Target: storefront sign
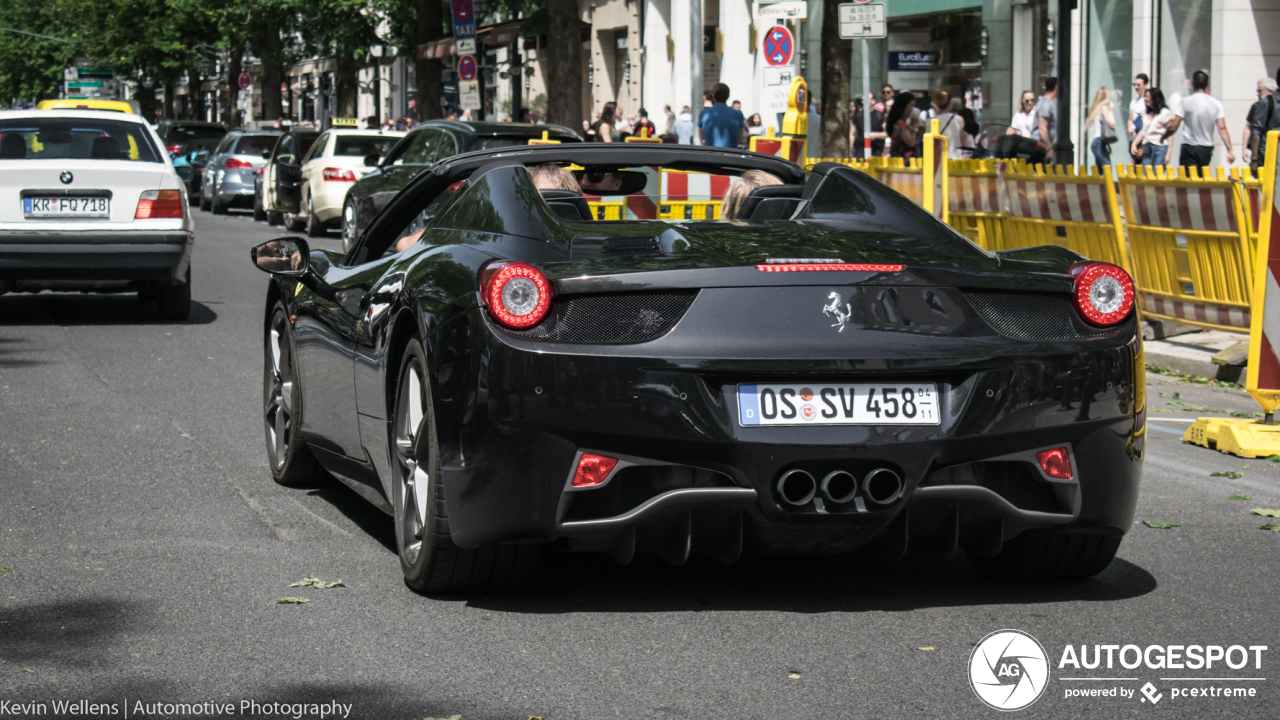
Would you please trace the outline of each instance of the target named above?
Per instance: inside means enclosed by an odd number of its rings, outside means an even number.
[[[889,54],[888,71],[910,71],[929,70],[939,67],[940,53],[936,52],[912,51],[891,51]]]
[[[761,19],[773,20],[778,18],[789,19],[807,19],[807,2],[800,0],[781,0],[773,3],[767,0],[759,0],[756,7],[756,18]]]

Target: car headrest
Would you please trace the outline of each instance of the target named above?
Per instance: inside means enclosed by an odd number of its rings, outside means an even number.
[[[567,190],[549,189],[541,189],[540,193],[543,199],[559,217],[572,221],[590,221],[594,219],[590,206],[582,194]]]
[[[122,159],[123,155],[120,151],[118,144],[113,138],[106,136],[101,136],[94,139],[91,149],[90,155],[92,159]]]
[[[27,155],[27,148],[24,136],[17,133],[6,133],[0,140],[0,159],[25,159]]]
[[[749,220],[789,219],[799,206],[804,188],[798,185],[769,185],[753,189],[744,201],[738,213],[738,219]]]

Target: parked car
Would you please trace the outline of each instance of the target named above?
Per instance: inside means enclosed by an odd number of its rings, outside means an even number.
[[[280,136],[273,148],[262,155],[267,161],[261,173],[261,204],[269,225],[280,225],[288,217],[291,227],[296,227],[300,201],[300,190],[302,182],[302,160],[309,152],[320,134],[317,130],[289,130]]]
[[[189,121],[161,120],[155,127],[157,133],[160,137],[167,152],[174,154],[178,153],[184,144],[190,140],[198,138],[209,138],[220,139],[229,132],[223,125],[216,123]]]
[[[343,202],[351,185],[369,172],[406,133],[393,131],[331,129],[323,133],[301,160],[301,181],[298,211],[288,213],[283,222],[287,230],[294,231],[305,228],[307,235],[314,237],[321,235],[326,226],[340,221]]]
[[[186,185],[189,199],[199,194],[202,183],[203,170],[213,150],[218,145],[218,140],[211,138],[199,138],[187,142],[177,154],[171,159],[176,172]]]
[[[974,566],[992,576],[1040,580],[1089,578],[1107,568],[1135,517],[1147,429],[1142,343],[1132,280],[1124,270],[1054,245],[986,252],[908,199],[854,168],[824,161],[807,172],[784,159],[727,148],[587,143],[480,151],[441,161],[397,193],[348,252],[309,249],[304,238],[283,237],[255,247],[254,262],[272,275],[264,297],[263,426],[271,475],[280,484],[311,488],[325,469],[390,516],[405,582],[419,592],[481,592],[530,577],[540,547],[604,553],[623,563],[644,552],[681,565],[695,552],[726,563],[746,554],[841,554],[863,547],[870,556],[895,560],[914,548],[946,556],[962,548]],[[728,177],[761,170],[780,182],[739,193],[723,219],[661,220],[664,184],[657,167]],[[584,195],[646,198],[626,220],[595,220]]]
[[[218,144],[204,167],[200,207],[215,214],[221,214],[231,207],[251,207],[253,200],[255,174],[266,162],[263,153],[269,153],[281,134],[273,131],[251,131],[237,130],[228,133]]]
[[[0,111],[0,292],[37,292],[48,289],[94,292],[137,292],[141,299],[157,301],[162,319],[187,319],[191,305],[190,266],[194,232],[183,187],[155,131],[139,115],[88,110],[36,110],[32,111]]]
[[[342,210],[342,236],[344,248],[350,248],[359,234],[388,201],[414,178],[435,162],[467,152],[527,144],[529,140],[542,138],[546,132],[548,139],[564,143],[581,142],[581,138],[569,128],[556,125],[431,120],[420,124],[381,159],[375,169],[350,188]]]

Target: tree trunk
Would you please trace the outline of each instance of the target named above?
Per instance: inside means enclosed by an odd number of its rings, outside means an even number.
[[[168,81],[163,84],[164,92],[164,104],[162,110],[164,118],[178,120],[176,90],[176,82],[172,81]]]
[[[156,118],[155,114],[157,107],[155,95],[157,87],[156,83],[149,84],[137,83],[137,97],[135,98],[139,104],[140,114],[149,122],[155,123]]]
[[[263,27],[258,34],[258,41],[255,54],[260,58],[262,65],[262,119],[267,120],[281,119],[281,85],[284,76],[283,59],[283,47],[278,26],[270,24]]]
[[[356,62],[344,51],[337,54],[336,61],[335,84],[336,105],[334,112],[334,117],[349,118],[357,118],[358,104],[358,70]]]
[[[835,0],[824,0],[824,8],[821,44],[822,73],[821,84],[821,124],[818,148],[807,148],[810,157],[846,157],[849,151],[850,117],[849,103],[850,96],[852,41],[839,38],[839,2]]]
[[[545,54],[546,62],[544,66],[547,74],[548,112],[547,121],[576,129],[581,125],[582,103],[581,22],[577,0],[547,0],[546,6],[549,19],[546,45],[538,51]]]
[[[188,71],[188,95],[189,105],[188,109],[191,119],[197,121],[205,121],[205,109],[203,93],[201,86],[202,82],[198,68],[194,67]]]
[[[229,130],[242,124],[237,106],[239,101],[239,95],[241,91],[238,84],[240,74],[243,72],[243,59],[245,48],[243,41],[232,46],[229,55],[229,70],[228,103],[227,111],[224,117],[224,123]],[[244,92],[252,93],[252,87]]]
[[[443,108],[440,100],[443,96],[442,72],[446,68],[442,59],[429,59],[420,57],[415,47],[415,70],[417,86],[417,115],[419,120],[437,119],[443,117]],[[415,44],[419,46],[444,38],[441,4],[438,0],[416,0],[417,14],[415,32]]]

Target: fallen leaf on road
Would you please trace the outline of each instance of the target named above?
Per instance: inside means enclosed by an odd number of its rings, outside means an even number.
[[[163,651],[158,651],[151,653],[156,656],[162,655],[164,654]]]
[[[302,580],[290,584],[289,587],[302,587],[311,586],[323,589],[335,587],[346,587],[341,579],[331,582],[321,580],[314,576],[310,576]]]
[[[1231,495],[1226,499],[1235,500],[1247,500],[1251,499],[1251,496],[1245,495]]]
[[[788,676],[789,678],[794,680],[802,678],[801,677],[801,675],[797,673],[790,673]]]
[[[1164,413],[1173,413],[1174,411],[1166,409],[1160,408],[1151,408],[1151,411],[1155,412]]]
[[[1235,471],[1219,471],[1210,473],[1210,477],[1224,477],[1233,479],[1237,479],[1243,477],[1243,473]]]
[[[0,568],[0,572],[11,572],[11,568],[6,568]]]
[[[1175,524],[1168,521],[1143,521],[1144,524],[1151,528],[1160,529],[1170,529],[1181,526],[1179,524]]]
[[[1267,461],[1268,460],[1274,463],[1275,462],[1280,462],[1280,454],[1274,454],[1267,457]]]
[[[936,649],[933,647],[929,646],[926,646],[922,647],[918,647],[917,650],[929,652],[927,651],[933,651]]]
[[[1266,523],[1259,526],[1260,529],[1269,530],[1275,532],[1280,532],[1280,524],[1274,523]]]
[[[1250,509],[1253,514],[1267,517],[1280,518],[1280,510],[1259,508]]]
[[[1242,469],[1251,469],[1251,466],[1249,465],[1244,465],[1243,464]]]
[[[24,668],[24,672],[33,673],[35,672],[34,669],[28,668]]]
[[[306,598],[290,597],[285,597],[277,600],[277,604],[305,604],[310,602],[310,600]]]

